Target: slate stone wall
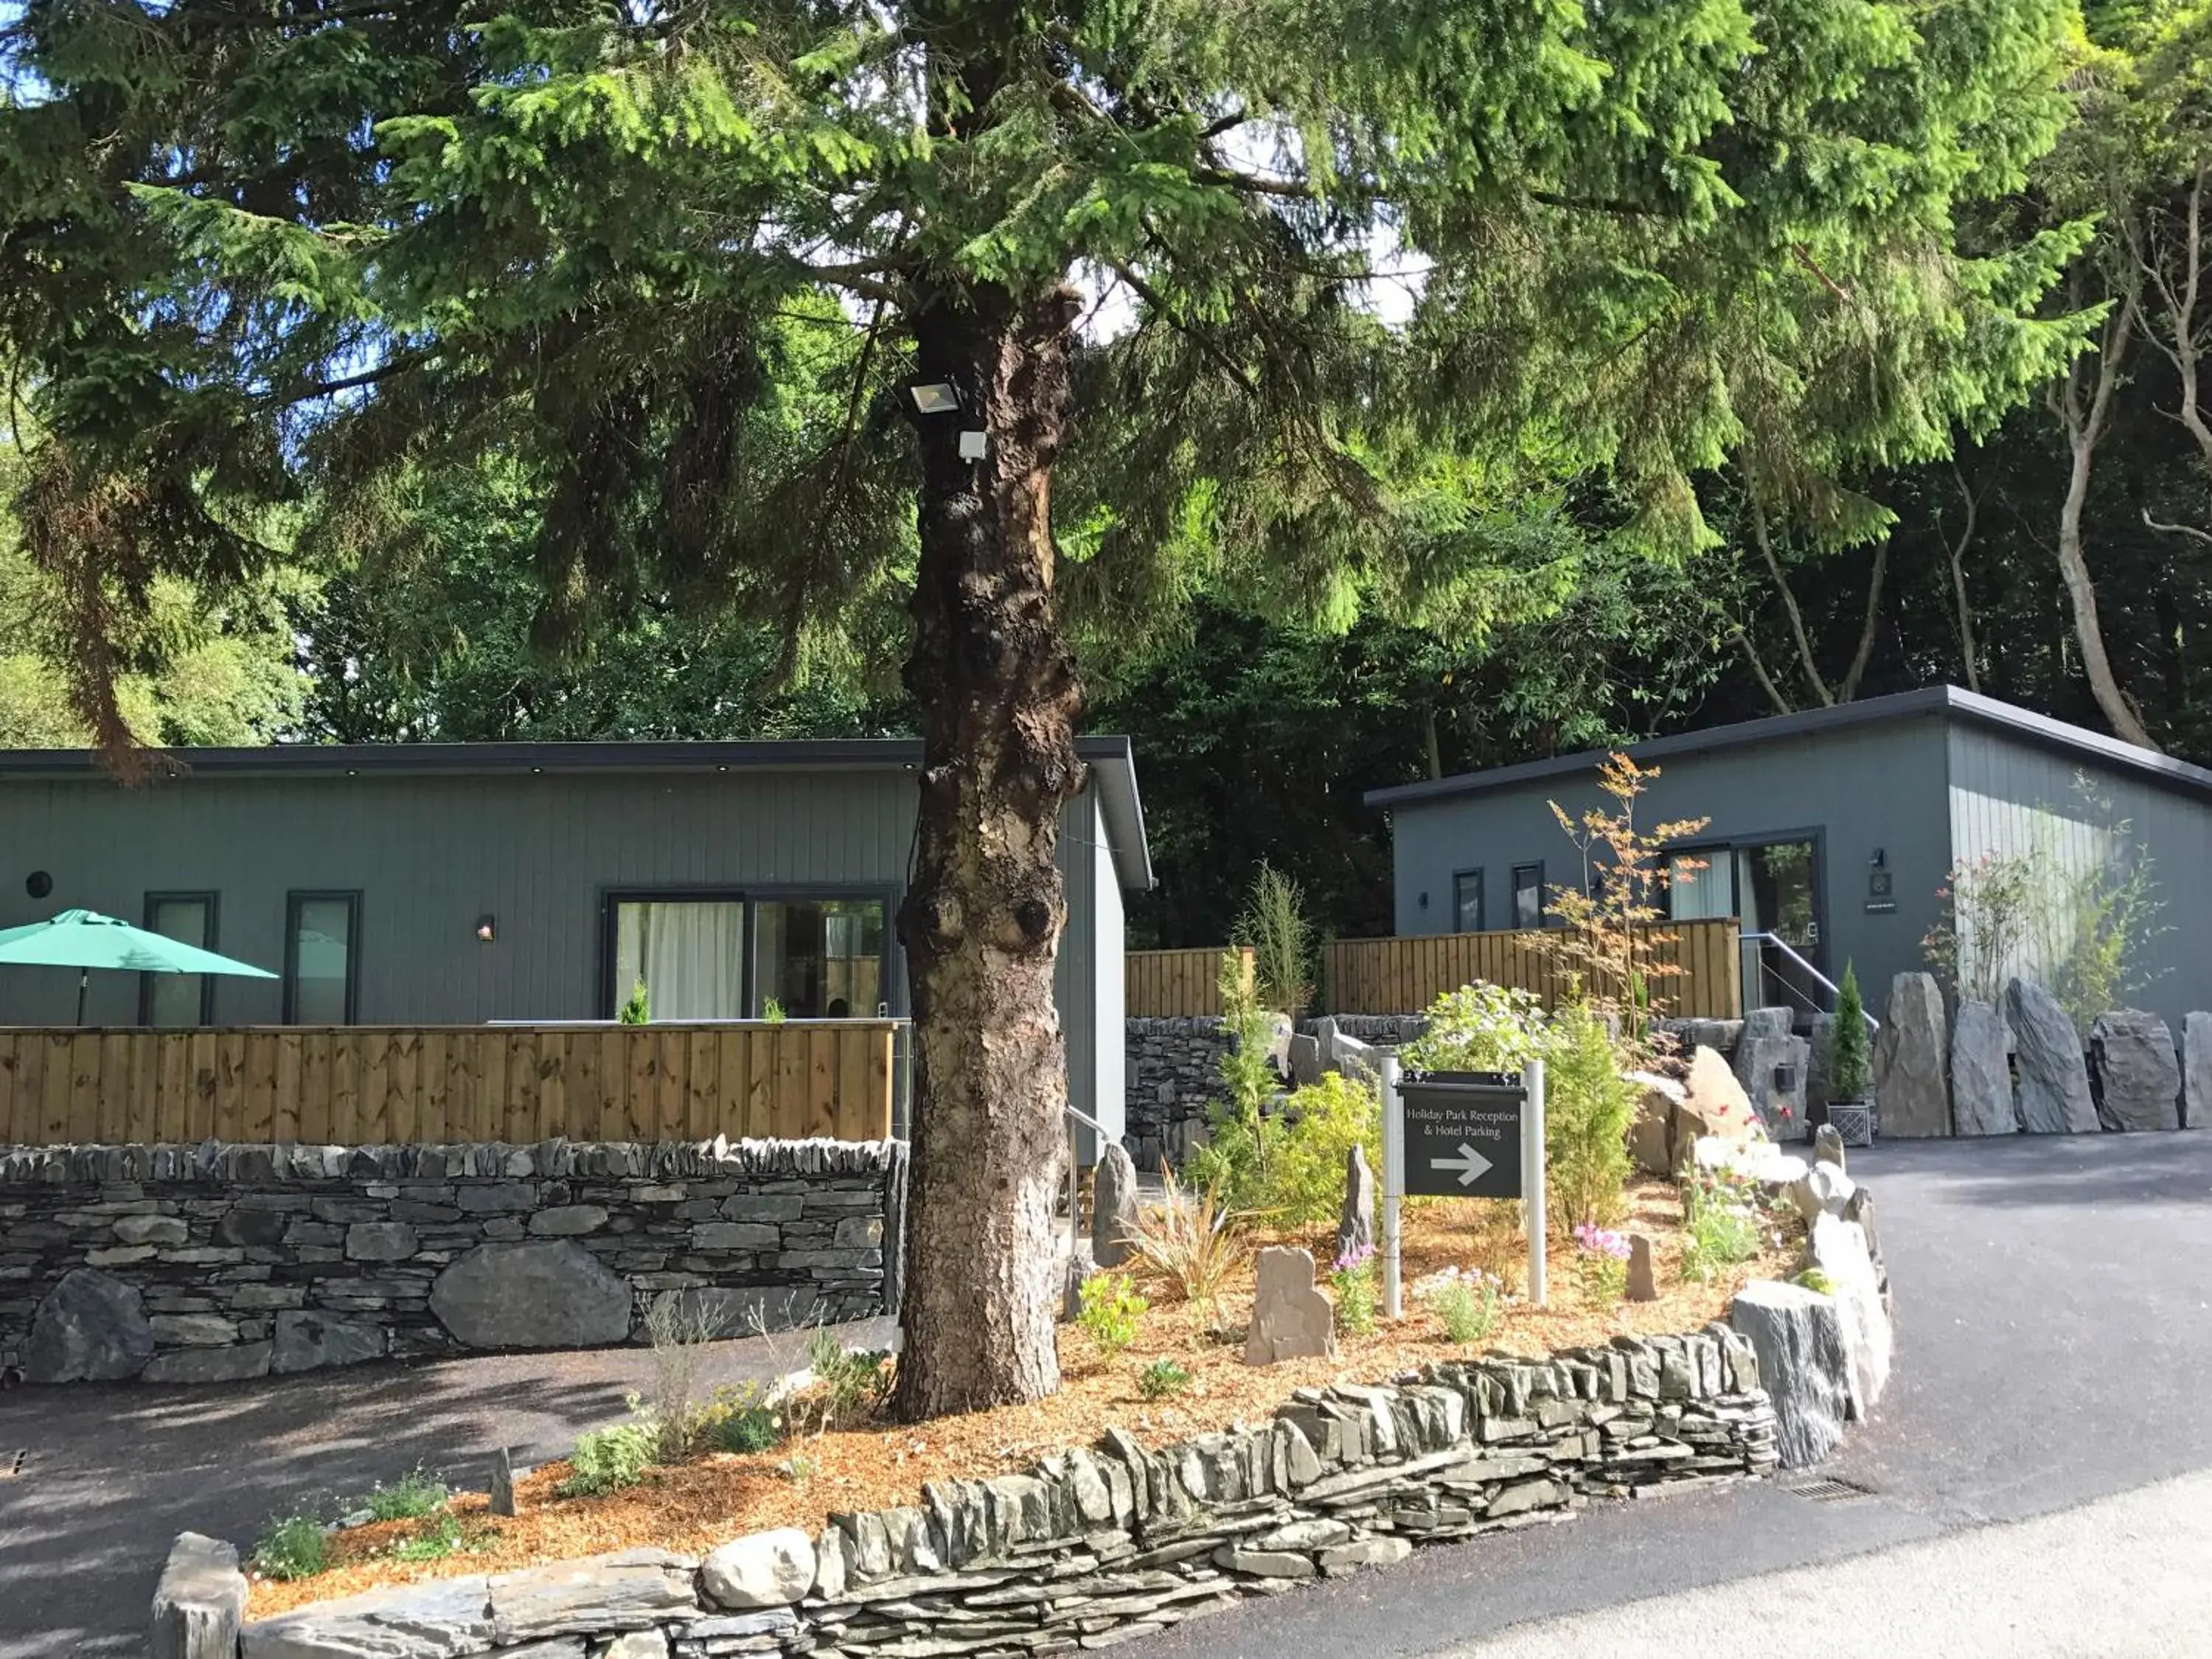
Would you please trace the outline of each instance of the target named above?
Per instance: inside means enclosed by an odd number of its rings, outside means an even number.
[[[0,1148],[0,1368],[31,1381],[222,1382],[386,1358],[427,1358],[487,1348],[587,1346],[634,1340],[652,1298],[679,1291],[729,1334],[878,1315],[896,1306],[896,1260],[906,1158],[903,1144],[804,1140],[649,1146],[623,1143],[376,1146],[149,1146]]]
[[[1209,1103],[1221,1093],[1219,1062],[1235,1047],[1235,1038],[1217,1017],[1131,1018],[1125,1021],[1127,1048],[1124,1143],[1139,1170],[1157,1171],[1164,1159],[1178,1164],[1188,1149],[1194,1133],[1204,1127]]]
[[[360,1652],[414,1659],[459,1653],[718,1659],[726,1655],[1014,1656],[1102,1647],[1253,1595],[1403,1559],[1415,1545],[1552,1521],[1592,1501],[1668,1482],[1727,1480],[1765,1473],[1776,1465],[1776,1423],[1752,1345],[1726,1325],[1687,1335],[1630,1339],[1543,1360],[1434,1365],[1407,1386],[1298,1390],[1273,1421],[1152,1449],[1112,1429],[1093,1447],[1051,1456],[1026,1474],[925,1486],[920,1505],[836,1516],[817,1537],[791,1529],[732,1540],[700,1561],[647,1551],[423,1584],[303,1608],[243,1628],[242,1659]]]

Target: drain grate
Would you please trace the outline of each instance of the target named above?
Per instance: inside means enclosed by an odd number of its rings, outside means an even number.
[[[1835,1477],[1805,1477],[1783,1483],[1782,1489],[1808,1501],[1827,1503],[1842,1502],[1866,1498],[1873,1495],[1869,1488]]]

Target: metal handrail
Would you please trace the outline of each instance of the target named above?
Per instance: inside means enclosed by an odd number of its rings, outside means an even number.
[[[1113,1138],[1113,1132],[1099,1121],[1070,1104],[1063,1104],[1063,1112],[1072,1121],[1068,1137],[1069,1147],[1068,1199],[1070,1222],[1070,1260],[1077,1255],[1080,1242],[1079,1220],[1079,1164],[1074,1125],[1079,1124],[1091,1127],[1100,1138],[1100,1156]]]
[[[1749,945],[1771,945],[1791,960],[1808,975],[1826,988],[1832,997],[1840,995],[1840,987],[1826,976],[1785,940],[1771,933],[1755,932],[1741,934],[1738,949]],[[1862,1006],[1862,1015],[1870,1032],[1878,1034],[1881,1028],[1879,1021]],[[1831,1012],[1813,1008],[1814,1012]],[[1784,990],[1792,988],[1784,984]]]

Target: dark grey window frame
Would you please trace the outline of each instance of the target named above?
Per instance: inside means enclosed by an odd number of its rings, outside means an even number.
[[[1454,921],[1449,932],[1461,933],[1486,931],[1486,882],[1483,867],[1471,867],[1453,871],[1451,879],[1450,901]],[[1461,882],[1469,878],[1474,883],[1476,924],[1473,929],[1462,927]]]
[[[757,903],[816,900],[873,900],[884,908],[884,945],[879,957],[885,998],[895,1012],[903,1005],[903,959],[896,941],[898,889],[885,884],[769,883],[740,886],[606,887],[599,892],[600,931],[599,1006],[611,1018],[630,988],[615,988],[620,904],[629,902],[735,902],[742,907],[743,1006],[756,1010],[759,1000],[755,909]],[[854,1010],[852,1018],[874,1018],[875,1009]]]
[[[1548,925],[1550,918],[1546,893],[1546,864],[1540,860],[1512,866],[1510,902],[1514,908],[1512,921],[1515,931],[1528,927],[1540,928]],[[1519,915],[1519,896],[1523,889],[1521,879],[1523,874],[1534,872],[1536,902],[1536,915],[1533,923],[1524,924]]]
[[[148,932],[155,932],[158,908],[166,902],[199,902],[206,905],[207,922],[201,947],[212,951],[219,950],[220,892],[214,890],[165,890],[146,891],[143,899],[143,924]],[[138,1021],[141,1025],[151,1028],[153,996],[156,980],[167,976],[141,974]],[[213,1025],[216,975],[202,975],[198,1025]]]
[[[1741,895],[1736,891],[1734,852],[1795,842],[1811,842],[1814,860],[1811,884],[1815,921],[1820,934],[1811,960],[1825,974],[1831,937],[1828,883],[1828,859],[1826,827],[1818,825],[1728,836],[1706,836],[1665,845],[1662,856],[1669,859],[1677,855],[1709,857],[1717,852],[1730,854],[1730,914],[1741,921]]]
[[[288,1025],[298,1024],[297,1011],[298,968],[298,937],[301,907],[309,902],[343,901],[349,907],[344,1025],[358,1024],[363,890],[290,890],[286,894],[285,934],[282,1022]]]

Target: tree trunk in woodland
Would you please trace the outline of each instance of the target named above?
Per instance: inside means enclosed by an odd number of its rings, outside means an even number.
[[[917,416],[922,471],[914,641],[904,678],[920,708],[925,748],[914,868],[898,924],[910,975],[915,1026],[915,1080],[903,1334],[894,1407],[907,1420],[1041,1397],[1057,1389],[1054,1206],[1067,1146],[1066,1053],[1052,987],[1066,898],[1055,858],[1059,811],[1085,782],[1073,741],[1082,692],[1054,606],[1048,483],[1068,405],[1067,346],[1080,299],[1066,289],[1027,303],[987,287],[927,305],[913,319],[919,380],[954,384],[963,404],[958,414]],[[986,433],[988,453],[973,463],[958,453],[962,431]]]

